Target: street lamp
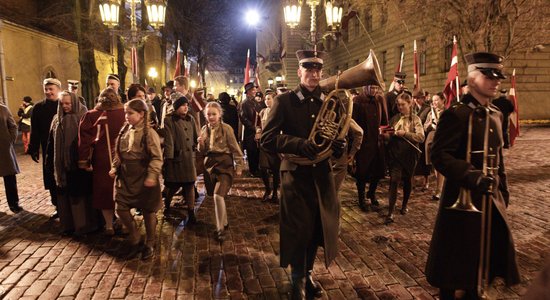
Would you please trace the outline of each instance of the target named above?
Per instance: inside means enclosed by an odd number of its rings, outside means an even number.
[[[268,79],[267,81],[269,86],[271,89],[274,82],[274,80],[272,78],[268,78]]]
[[[285,23],[292,29],[296,28],[300,21],[301,8],[303,0],[287,0],[283,10],[284,10],[284,15]],[[339,27],[341,23],[343,9],[335,3],[337,1],[326,0],[325,7],[325,11],[327,20],[327,24],[331,29],[335,29]],[[316,48],[317,41],[316,18],[316,7],[320,4],[320,0],[305,0],[306,4],[310,7],[311,12],[310,21],[310,38],[312,43]]]
[[[155,87],[155,83],[157,76],[158,78],[158,73],[155,67],[150,67],[150,69],[148,71],[148,75],[152,80],[154,88]]]
[[[143,31],[138,29],[136,18],[136,5],[142,1],[138,0],[129,0],[131,12],[130,18],[131,20],[131,26],[130,31],[118,30],[114,30],[114,27],[119,26],[119,13],[121,4],[121,0],[99,0],[99,8],[102,21],[110,30],[111,38],[111,55],[113,55],[114,43],[114,36],[116,35],[121,36],[124,40],[130,44],[133,56],[137,53],[136,48],[143,42],[145,37],[152,34],[156,34],[161,27],[165,25],[166,0],[146,0],[145,3],[146,8],[149,19],[149,24],[156,30],[149,30]],[[137,55],[132,58],[133,82],[134,83],[138,81],[137,66]],[[114,59],[113,57],[112,68],[114,72]]]

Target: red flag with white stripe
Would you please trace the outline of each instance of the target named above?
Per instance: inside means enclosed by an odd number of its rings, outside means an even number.
[[[447,79],[445,85],[443,93],[444,93],[447,100],[446,104],[446,108],[450,107],[451,104],[454,100],[459,101],[458,96],[459,82],[457,48],[457,44],[456,37],[453,37],[453,46],[451,56],[451,63]]]
[[[181,75],[181,55],[180,40],[178,40],[178,45],[176,55],[176,65],[174,73],[174,78],[180,75]]]
[[[414,40],[413,48],[414,56],[413,64],[414,78],[414,88],[416,89],[420,88],[420,81],[419,83],[420,76],[418,62],[418,57],[416,40]]]
[[[514,111],[510,115],[510,124],[509,128],[510,142],[510,146],[513,146],[515,141],[516,137],[520,135],[519,112],[518,103],[516,95],[516,83],[515,68],[511,78],[511,87],[509,93],[509,97],[510,101],[514,104]]]
[[[256,85],[259,91],[261,91],[262,90],[260,82],[259,74],[259,70],[257,69],[259,69],[258,62],[255,67],[255,72],[254,70],[255,76],[255,87]]]
[[[249,60],[250,54],[250,49],[248,49],[247,54],[246,64],[244,78],[244,83],[245,85],[250,82],[250,58]]]
[[[138,58],[137,49],[136,47],[132,47],[131,50],[131,62],[133,78],[139,78],[138,76],[139,72],[138,67]]]

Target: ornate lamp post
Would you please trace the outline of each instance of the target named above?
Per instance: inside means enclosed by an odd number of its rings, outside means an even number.
[[[119,25],[119,13],[121,4],[121,0],[99,0],[99,8],[102,21],[110,30],[111,38],[111,54],[113,54],[114,40],[115,35],[121,36],[124,40],[130,44],[132,51],[132,59],[133,81],[134,83],[138,81],[137,62],[137,53],[136,48],[143,43],[147,36],[158,33],[158,31],[165,23],[166,0],[145,0],[145,4],[149,20],[149,24],[155,29],[143,31],[138,29],[136,18],[136,5],[142,1],[138,0],[128,0],[130,5],[131,13],[130,17],[131,21],[131,27],[129,31],[113,29]],[[114,59],[113,57],[112,68],[114,70]]]
[[[300,24],[301,7],[304,1],[300,0],[287,0],[283,9],[285,22],[292,30]],[[335,30],[340,26],[342,17],[342,7],[337,5],[336,1],[326,0],[325,7],[326,16],[327,20],[327,24],[331,30]],[[316,9],[322,0],[305,0],[306,4],[310,7],[311,12],[310,23],[310,39],[315,48],[317,43],[316,14]]]

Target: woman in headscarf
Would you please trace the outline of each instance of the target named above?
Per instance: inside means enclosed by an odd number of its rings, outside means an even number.
[[[91,178],[85,171],[78,168],[78,128],[81,117],[87,112],[87,108],[81,104],[77,95],[68,91],[63,91],[60,96],[57,113],[53,118],[50,129],[50,133],[48,145],[48,153],[53,153],[53,157],[48,158],[47,162],[52,164],[51,168],[54,172],[58,202],[58,211],[63,234],[70,234],[74,233],[78,235],[83,234],[94,229],[95,222],[92,222],[93,211],[90,208],[90,201],[86,198],[90,193],[90,186],[89,182]]]

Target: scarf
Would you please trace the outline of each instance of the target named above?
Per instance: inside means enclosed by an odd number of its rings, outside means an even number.
[[[54,152],[54,176],[58,187],[67,187],[67,172],[77,168],[78,157],[78,153],[77,149],[78,145],[78,128],[81,117],[87,112],[87,108],[81,104],[78,98],[74,93],[70,93],[72,106],[71,107],[71,112],[67,113],[63,112],[61,101],[58,101],[58,108],[57,115],[54,116],[51,127],[51,133],[53,138]]]

